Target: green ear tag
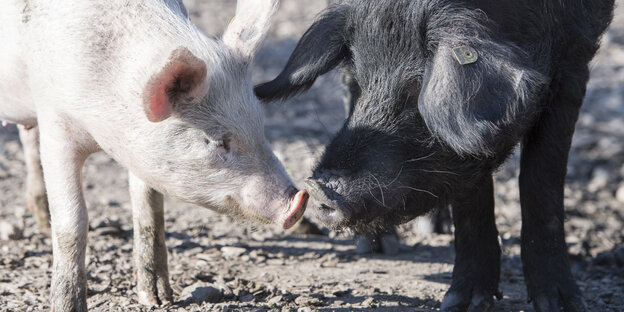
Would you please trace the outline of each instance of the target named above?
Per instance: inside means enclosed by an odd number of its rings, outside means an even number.
[[[465,65],[475,63],[478,59],[478,55],[477,51],[473,48],[469,46],[463,45],[465,46],[459,46],[452,49],[454,55],[456,59],[459,63],[461,65]]]

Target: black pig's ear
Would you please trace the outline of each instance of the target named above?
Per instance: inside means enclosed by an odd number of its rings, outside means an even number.
[[[344,5],[329,7],[322,16],[307,30],[298,43],[282,72],[274,80],[255,86],[255,93],[261,100],[266,101],[291,97],[310,88],[319,75],[323,75],[338,65],[348,53],[344,38],[347,9]]]
[[[418,104],[418,108],[430,131],[460,155],[491,156],[500,144],[506,146],[515,142],[527,127],[539,109],[537,101],[545,83],[545,78],[540,72],[546,71],[536,62],[532,62],[523,50],[501,39],[497,39],[486,27],[473,24],[458,26],[428,30],[427,41],[434,45],[427,62]]]

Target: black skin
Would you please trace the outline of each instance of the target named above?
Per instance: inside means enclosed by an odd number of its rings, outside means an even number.
[[[366,232],[405,222],[439,207],[453,206],[457,255],[452,284],[442,304],[442,311],[490,311],[498,291],[500,255],[494,218],[492,172],[505,161],[516,145],[521,144],[520,190],[522,213],[522,261],[529,298],[537,311],[588,311],[582,296],[572,277],[564,237],[563,193],[567,159],[575,124],[589,77],[588,64],[598,48],[599,39],[612,18],[614,1],[456,0],[346,0],[328,8],[302,37],[281,74],[274,80],[256,87],[256,95],[265,101],[291,97],[308,89],[318,76],[338,67],[346,74],[345,82],[351,98],[348,118],[319,161],[308,184],[310,191],[322,203],[315,212],[328,226]],[[479,55],[475,62],[459,64],[451,49],[467,45]]]

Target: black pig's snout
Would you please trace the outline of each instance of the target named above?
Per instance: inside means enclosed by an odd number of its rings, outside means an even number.
[[[350,214],[348,210],[344,206],[342,196],[333,189],[327,186],[326,181],[312,178],[308,178],[305,182],[312,197],[316,200],[317,204],[315,208],[318,217],[329,227],[334,227],[344,222]]]

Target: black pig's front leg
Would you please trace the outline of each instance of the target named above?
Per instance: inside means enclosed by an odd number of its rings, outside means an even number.
[[[441,311],[491,311],[493,304],[493,296],[499,296],[498,286],[500,271],[500,257],[501,253],[498,241],[498,232],[496,228],[494,214],[494,201],[492,177],[488,175],[479,183],[477,188],[467,193],[472,195],[465,196],[453,205],[453,220],[455,227],[455,248],[456,256],[451,287],[446,294],[441,307]]]
[[[551,312],[560,311],[560,306],[569,312],[587,311],[582,295],[577,286],[571,273],[564,233],[564,208],[563,204],[566,167],[575,122],[578,116],[578,109],[573,106],[565,107],[561,105],[550,108],[542,114],[539,121],[525,138],[522,152],[520,182],[520,194],[522,210],[522,242],[521,246],[523,267],[529,297],[538,312]],[[580,106],[583,97],[579,95],[564,102]]]

